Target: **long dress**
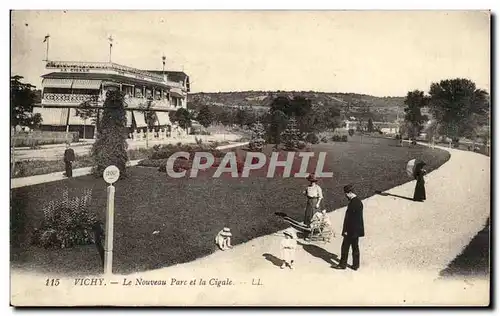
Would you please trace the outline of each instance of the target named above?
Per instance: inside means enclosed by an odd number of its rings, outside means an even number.
[[[421,169],[416,171],[415,176],[416,180],[417,180],[414,193],[414,198],[413,196],[414,201],[422,201],[426,200],[426,196],[425,183],[424,176],[425,172]]]
[[[295,259],[295,253],[297,245],[297,241],[294,239],[283,239],[281,243],[281,252],[282,260],[289,264]]]

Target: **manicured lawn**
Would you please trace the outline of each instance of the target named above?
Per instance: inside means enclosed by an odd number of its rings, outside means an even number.
[[[288,226],[275,216],[274,212],[285,212],[301,221],[305,202],[301,192],[308,183],[302,178],[265,178],[266,170],[251,173],[249,178],[211,178],[213,171],[201,172],[198,178],[173,179],[153,168],[134,167],[129,169],[129,177],[116,183],[116,201],[114,259],[115,273],[126,273],[158,268],[190,261],[215,251],[214,238],[217,232],[225,226],[231,227],[233,234],[233,244],[239,244],[254,238],[284,229]],[[11,231],[11,263],[13,267],[21,267],[51,273],[85,274],[101,272],[98,253],[95,246],[82,246],[69,249],[51,250],[41,249],[30,245],[30,233],[41,221],[43,214],[41,206],[60,195],[66,186],[72,195],[81,195],[84,188],[93,188],[92,205],[103,222],[105,218],[106,192],[105,183],[90,176],[20,188],[12,190]],[[346,201],[341,188],[351,182],[360,197],[364,198],[411,180],[405,173],[406,162],[413,158],[420,158],[427,162],[429,171],[435,169],[449,159],[449,154],[445,151],[418,146],[414,148],[391,146],[392,142],[377,141],[376,144],[361,144],[356,142],[320,144],[314,146],[314,151],[327,151],[326,171],[333,171],[333,177],[319,180],[325,194],[325,207],[330,211],[345,205]],[[239,155],[245,154],[242,150],[238,150]]]

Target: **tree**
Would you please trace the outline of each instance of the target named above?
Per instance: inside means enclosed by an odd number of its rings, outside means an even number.
[[[11,107],[10,124],[14,127],[18,125],[22,126],[35,127],[40,125],[42,121],[42,116],[38,113],[33,115],[33,107],[37,99],[37,94],[34,86],[28,83],[20,82],[24,77],[16,75],[10,77],[10,101]]]
[[[89,101],[84,101],[84,102],[80,104],[79,108],[76,109],[76,116],[78,116],[82,119],[84,120],[83,139],[87,138],[86,137],[86,122],[89,118],[93,118],[94,117],[96,113],[96,109],[92,107],[92,103]]]
[[[202,106],[198,113],[197,117],[197,121],[203,126],[206,128],[211,125],[214,119],[214,115],[210,109],[207,105],[203,105],[205,106]]]
[[[438,83],[432,83],[429,91],[430,99],[430,109],[433,116],[441,126],[441,133],[445,134],[456,142],[463,136],[470,136],[479,124],[488,122],[489,110],[489,95],[485,90],[477,89],[475,83],[468,79],[458,78],[457,79],[443,80]]]
[[[153,99],[154,98],[151,97],[147,98],[146,102],[140,104],[139,107],[139,112],[143,114],[144,116],[145,122],[147,126],[146,131],[146,148],[148,148],[149,132],[149,130],[153,128],[155,125],[157,121],[157,116],[155,112],[152,108],[152,103]]]
[[[241,128],[249,122],[249,113],[248,111],[241,108],[238,108],[238,110],[236,112],[235,118],[236,124],[240,125]]]
[[[281,143],[281,134],[285,129],[288,123],[288,118],[280,109],[275,111],[270,111],[269,116],[269,132],[268,139],[269,143],[273,143],[277,145]]]
[[[176,111],[174,116],[172,119],[172,121],[177,123],[180,127],[184,129],[189,129],[187,128],[191,127],[192,121],[191,123],[192,116],[190,112],[184,108],[181,108]]]
[[[252,138],[249,144],[250,150],[255,151],[262,151],[265,141],[264,136],[265,138],[265,131],[264,126],[260,122],[256,122],[256,123],[252,125]]]
[[[120,171],[120,177],[126,176],[126,164],[128,160],[127,152],[128,144],[127,142],[126,113],[124,105],[124,94],[120,91],[107,91],[106,98],[103,107],[102,118],[100,122],[99,132],[96,140],[92,147],[91,154],[94,162],[93,173],[97,176],[101,177],[105,168],[111,165],[115,165]]]
[[[367,127],[367,131],[370,133],[374,131],[374,128],[372,118],[369,118],[368,120]]]
[[[429,97],[425,96],[423,91],[417,90],[409,91],[403,103],[407,106],[404,110],[405,114],[405,121],[409,123],[408,134],[409,138],[413,138],[417,137],[420,133],[423,127],[423,123],[427,120],[427,117],[421,114],[421,108],[427,106],[429,102]]]
[[[272,112],[279,111],[283,112],[286,115],[288,115],[290,106],[290,99],[286,96],[279,96],[275,98],[274,98],[270,105],[270,111]]]
[[[282,132],[281,139],[284,145],[286,151],[287,150],[294,150],[298,148],[299,146],[299,141],[303,141],[303,135],[298,128],[296,119],[292,117],[288,122],[286,129]]]

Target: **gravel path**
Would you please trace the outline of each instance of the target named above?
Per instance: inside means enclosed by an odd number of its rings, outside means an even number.
[[[397,197],[376,195],[364,200],[366,237],[360,241],[361,267],[359,271],[331,269],[332,264],[340,253],[341,238],[337,237],[330,243],[303,243],[298,247],[295,270],[282,270],[277,266],[280,254],[279,245],[282,237],[278,234],[260,237],[225,252],[219,252],[193,262],[134,275],[106,277],[106,287],[74,287],[74,279],[64,279],[59,287],[44,287],[45,277],[12,272],[12,303],[61,304],[178,305],[326,305],[331,306],[354,305],[376,306],[409,305],[489,305],[489,279],[474,278],[462,279],[439,279],[439,274],[463,249],[483,226],[490,213],[490,158],[470,152],[442,148],[451,152],[450,160],[426,177],[427,201],[420,203]],[[412,198],[415,180],[385,192]],[[125,278],[136,283],[136,277],[145,280],[165,280],[167,285],[122,286]],[[338,232],[341,228],[345,207],[329,214]],[[210,285],[212,278],[227,282],[231,280],[232,285]],[[172,279],[185,280],[188,284],[171,285]],[[206,285],[200,285],[200,279],[206,280]],[[189,285],[190,280],[195,280],[196,285]],[[114,280],[120,284],[110,284]]]

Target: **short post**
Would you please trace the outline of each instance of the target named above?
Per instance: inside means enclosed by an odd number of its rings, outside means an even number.
[[[113,239],[114,217],[114,204],[115,188],[111,183],[107,188],[107,207],[106,220],[105,249],[104,247],[105,253],[104,262],[105,274],[112,274],[113,245]]]
[[[112,185],[118,180],[120,173],[119,169],[116,166],[112,165],[107,167],[104,171],[103,176],[104,179],[109,185],[107,189],[107,205],[105,234],[104,257],[104,272],[107,276],[112,274],[113,243],[114,215],[114,207],[115,187]]]

